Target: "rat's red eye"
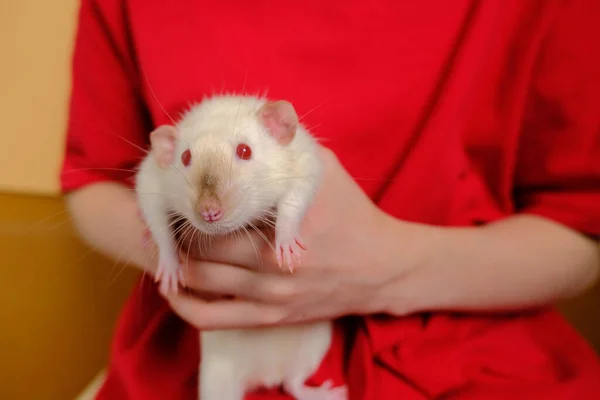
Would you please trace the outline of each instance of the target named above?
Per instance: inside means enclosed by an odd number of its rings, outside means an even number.
[[[236,149],[236,156],[241,159],[243,160],[247,160],[251,158],[251,152],[252,154],[251,148],[247,145],[242,143],[238,145]]]
[[[188,149],[183,152],[181,156],[181,160],[184,166],[189,166],[191,162],[191,151]]]

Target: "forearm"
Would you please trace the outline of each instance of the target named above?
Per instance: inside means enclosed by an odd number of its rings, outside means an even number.
[[[488,311],[517,309],[548,304],[577,295],[588,288],[596,280],[600,266],[600,251],[597,243],[565,227],[535,216],[517,216],[483,227],[459,228],[437,228],[419,225],[415,225],[408,243],[416,243],[411,249],[414,262],[409,270],[393,279],[382,292],[385,297],[385,308],[402,313],[404,307],[411,311],[442,310],[471,311]],[[402,237],[401,230],[406,231],[406,226],[402,227],[400,222],[388,219],[386,224],[389,268],[393,268],[394,259],[402,259],[396,253],[404,250],[391,242],[393,237]]]
[[[155,257],[151,247],[144,248],[143,239],[144,225],[137,215],[137,203],[133,191],[117,183],[103,182],[87,186],[68,195],[67,199],[69,210],[82,239],[103,254],[117,261],[129,264],[154,274],[155,266]]]

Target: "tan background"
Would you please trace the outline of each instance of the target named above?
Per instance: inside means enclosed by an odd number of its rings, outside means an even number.
[[[0,351],[0,399],[23,400],[32,399],[57,400],[72,399],[96,374],[107,363],[107,352],[116,316],[137,275],[135,271],[101,257],[80,243],[72,229],[61,198],[57,196],[58,186],[57,174],[61,156],[69,88],[70,57],[78,2],[74,0],[0,0],[0,119],[3,123],[0,151],[0,248],[2,275],[0,282]],[[564,306],[568,316],[596,347],[600,350],[600,324],[598,313],[600,302],[600,287]]]
[[[0,153],[0,190],[21,191],[46,194],[57,194],[58,186],[57,175],[66,116],[65,102],[68,98],[70,58],[78,4],[77,0],[0,0],[0,119],[2,126]],[[34,159],[34,162],[23,162],[27,159]]]
[[[127,268],[123,273],[123,265],[106,260],[80,243],[73,230],[58,193],[58,172],[66,123],[71,55],[78,0],[0,0],[0,119],[2,126],[0,153],[0,248],[2,277],[0,284],[0,399],[21,400],[71,400],[107,362],[107,351],[115,318],[137,275],[135,271]]]

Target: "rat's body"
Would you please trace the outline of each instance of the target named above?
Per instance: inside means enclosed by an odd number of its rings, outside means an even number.
[[[331,388],[327,384],[320,387],[305,387],[305,382],[317,369],[330,346],[331,338],[331,322],[319,322],[311,324],[239,330],[206,331],[201,333],[201,359],[199,379],[200,385],[200,400],[243,400],[245,392],[262,387],[276,387],[283,384],[284,390],[299,400],[346,400],[345,388]]]
[[[184,114],[177,126],[160,126],[151,135],[152,150],[141,163],[136,184],[140,208],[159,251],[159,265],[157,273],[161,291],[176,291],[182,273],[169,215],[177,214],[204,235],[227,234],[268,216],[276,209],[275,246],[280,265],[285,262],[292,268],[293,259],[298,259],[304,247],[299,236],[299,225],[319,185],[322,170],[315,140],[300,124],[293,106],[285,101],[272,102],[252,96],[218,96],[204,101]],[[327,321],[302,325],[254,329],[201,332],[202,358],[200,369],[200,400],[242,400],[245,392],[260,386],[282,386],[298,400],[346,400],[345,388],[310,388],[304,386],[304,381],[315,372],[329,348],[331,340],[331,323]]]

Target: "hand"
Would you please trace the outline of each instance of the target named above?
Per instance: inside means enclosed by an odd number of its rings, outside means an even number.
[[[167,299],[175,312],[200,329],[218,329],[292,323],[318,319],[328,319],[350,314],[376,313],[383,310],[378,295],[379,289],[390,280],[390,274],[399,272],[376,267],[388,264],[378,262],[378,258],[387,256],[378,252],[378,244],[384,241],[386,219],[390,219],[375,206],[343,168],[331,151],[323,149],[321,153],[325,168],[321,188],[301,227],[301,235],[308,249],[302,254],[301,266],[292,273],[285,267],[279,269],[273,248],[264,240],[263,235],[272,243],[272,231],[260,232],[252,231],[211,241],[210,248],[203,246],[202,262],[194,245],[189,247],[190,253],[183,255],[186,285],[190,290],[230,295],[236,298],[210,301],[191,294],[169,295]]]

